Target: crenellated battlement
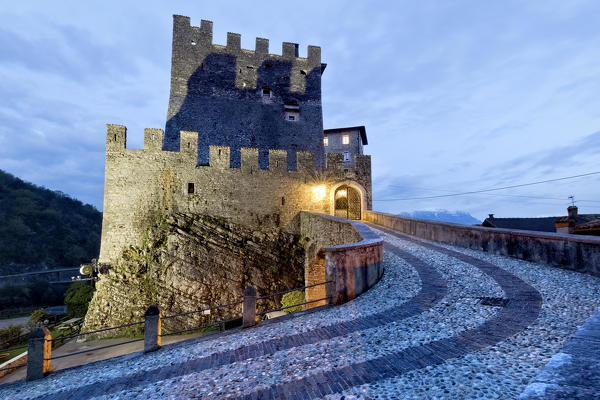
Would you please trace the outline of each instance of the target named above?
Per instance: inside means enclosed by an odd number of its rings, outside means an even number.
[[[303,150],[313,152],[317,166],[324,167],[324,159],[321,96],[321,78],[325,65],[321,63],[321,49],[317,46],[308,46],[306,57],[299,57],[299,44],[288,42],[281,43],[281,54],[270,54],[269,39],[256,38],[254,50],[242,49],[241,34],[228,32],[224,45],[213,43],[213,23],[203,19],[199,26],[192,26],[189,17],[174,15],[173,28],[170,97],[162,149],[174,151],[179,150],[180,140],[179,131],[199,131],[200,164],[208,164],[208,145],[225,145],[231,147],[230,160],[232,166],[240,167],[240,149],[254,147],[259,148],[259,166],[264,169],[268,162],[268,149]],[[288,168],[294,169],[295,156],[288,154]]]
[[[289,171],[287,160],[292,152],[288,150],[278,149],[268,149],[268,168],[264,169],[259,168],[259,148],[240,148],[241,164],[240,168],[230,168],[231,146],[209,145],[209,160],[208,165],[198,165],[198,132],[180,131],[180,151],[176,152],[161,149],[164,135],[163,129],[144,128],[144,149],[127,149],[127,128],[121,125],[107,124],[106,149],[111,158],[120,153],[124,155],[128,152],[147,153],[156,159],[156,153],[161,153],[169,157],[178,156],[180,160],[194,167],[210,167],[220,169],[233,169],[253,173],[260,170],[264,170],[279,173],[293,172],[312,173],[318,169],[315,165],[315,156],[313,152],[301,151],[296,152],[297,166],[296,171]],[[343,154],[329,153],[326,160],[326,167],[322,171],[330,174],[343,175],[349,171],[344,170]],[[356,174],[361,169],[366,167],[370,173],[370,155],[355,155]],[[168,159],[172,162],[176,160]]]
[[[212,47],[212,50],[225,50],[235,55],[242,51],[249,54],[252,54],[260,58],[264,57],[279,58],[289,60],[308,61],[310,65],[320,66],[321,62],[321,50],[319,46],[309,45],[307,49],[307,58],[299,57],[299,44],[283,41],[281,55],[269,53],[269,40],[262,38],[256,38],[254,50],[241,49],[241,35],[237,33],[228,32],[225,46],[213,43],[213,21],[201,20],[200,26],[192,26],[190,17],[179,15],[174,15],[174,29],[173,46],[177,45],[177,49],[185,49],[192,51],[196,48],[205,48]]]

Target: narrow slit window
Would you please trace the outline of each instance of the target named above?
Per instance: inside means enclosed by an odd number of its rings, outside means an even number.
[[[324,137],[323,141],[324,145],[324,146],[328,146],[328,137]]]
[[[343,153],[344,161],[350,161],[350,156],[349,152],[345,152]]]
[[[284,206],[285,204],[285,197],[281,197],[281,205]]]
[[[152,140],[155,140],[155,134],[152,134],[152,138],[151,136]]]
[[[194,183],[188,183],[188,187],[187,188],[188,194],[194,194],[195,190]]]

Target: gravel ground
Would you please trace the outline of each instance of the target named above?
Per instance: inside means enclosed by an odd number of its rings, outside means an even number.
[[[418,399],[428,398],[469,399],[516,399],[530,380],[536,376],[555,353],[559,352],[569,337],[597,310],[600,303],[600,278],[548,266],[438,243],[427,242],[495,264],[513,273],[537,289],[544,296],[542,310],[537,320],[524,331],[485,350],[462,357],[435,367],[431,366],[373,384],[354,387],[339,394],[325,397],[330,399],[381,398]],[[388,239],[384,232],[377,232]]]
[[[479,297],[503,297],[504,293],[497,283],[474,266],[408,241],[377,231],[386,241],[417,257],[436,269],[448,282],[448,294],[429,309],[417,315],[321,341],[172,378],[151,381],[97,397],[102,399],[115,398],[223,398],[240,395],[281,383],[363,361],[377,358],[396,351],[453,336],[477,326],[496,315],[501,308],[480,306]],[[326,399],[375,398],[460,398],[469,399],[516,398],[526,385],[543,367],[553,354],[557,353],[568,338],[600,305],[600,279],[586,275],[490,254],[449,246],[442,246],[502,267],[516,275],[534,287],[542,294],[544,302],[539,318],[526,329],[514,336],[482,351],[406,373],[400,376],[350,388]],[[0,398],[21,399],[53,394],[93,384],[110,386],[111,379],[130,376],[170,365],[204,357],[226,350],[239,349],[249,344],[266,341],[390,310],[408,301],[420,291],[421,283],[418,274],[408,263],[386,251],[384,257],[385,275],[376,286],[353,301],[344,305],[208,340],[192,340],[145,355],[136,354],[55,373],[40,381],[7,385],[0,389]]]

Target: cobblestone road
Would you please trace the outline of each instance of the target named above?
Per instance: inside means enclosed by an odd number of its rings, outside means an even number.
[[[79,399],[182,398],[295,399],[318,398],[474,398],[516,398],[561,348],[570,336],[597,308],[600,302],[600,279],[555,268],[409,238],[377,227],[385,242],[384,261],[386,274],[376,286],[350,303],[292,317],[250,329],[202,340],[193,340],[165,347],[154,353],[130,355],[55,373],[40,381],[26,383],[20,382],[0,387],[0,398]]]

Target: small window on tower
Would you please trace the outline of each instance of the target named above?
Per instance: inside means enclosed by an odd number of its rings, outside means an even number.
[[[349,136],[347,135],[343,135],[342,139],[342,143],[345,145],[349,144]]]
[[[286,102],[284,105],[284,119],[288,121],[297,121],[299,120],[300,112],[300,108],[297,102],[293,101],[289,101],[291,102]]]
[[[323,141],[324,145],[324,146],[328,146],[328,137],[324,137]]]
[[[344,161],[348,161],[350,160],[350,156],[349,152],[345,152],[343,153]]]
[[[188,194],[194,194],[195,189],[194,187],[194,183],[188,183]]]
[[[262,98],[271,98],[272,93],[271,89],[267,88],[263,88],[262,91]]]

